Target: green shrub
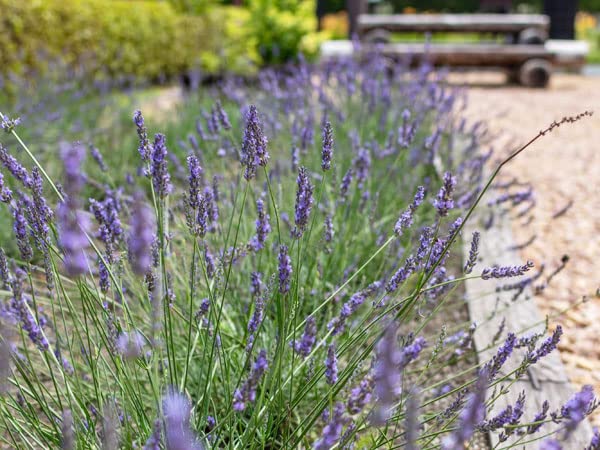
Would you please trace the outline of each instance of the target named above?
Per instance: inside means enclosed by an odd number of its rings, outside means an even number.
[[[147,1],[65,0],[0,0],[0,7],[3,12],[3,19],[0,23],[0,74],[22,76],[33,72],[42,73],[47,71],[49,63],[57,59],[71,67],[95,77],[108,76],[132,76],[151,79],[161,76],[172,76],[201,64],[203,52],[209,51],[214,39],[213,24],[209,23],[211,16],[181,16],[168,3]]]
[[[251,0],[248,2],[251,18],[249,25],[252,34],[256,39],[258,51],[264,63],[280,63],[288,61],[296,57],[299,52],[309,53],[305,56],[313,56],[319,46],[303,47],[303,42],[314,40],[314,34],[317,24],[314,0]]]

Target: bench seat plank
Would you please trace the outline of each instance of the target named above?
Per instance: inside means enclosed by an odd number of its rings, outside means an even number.
[[[377,29],[381,29],[392,32],[465,32],[518,33],[526,29],[535,28],[548,31],[550,22],[548,16],[537,14],[410,14],[380,15],[360,14],[357,20],[359,34],[363,35],[369,31]]]

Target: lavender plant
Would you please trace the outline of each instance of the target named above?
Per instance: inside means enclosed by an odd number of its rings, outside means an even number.
[[[474,276],[479,236],[475,234],[469,259],[462,263],[455,250],[462,228],[504,164],[526,148],[517,150],[485,181],[482,168],[490,155],[481,151],[482,127],[466,127],[456,106],[462,94],[449,88],[426,66],[416,71],[389,65],[375,54],[367,63],[341,59],[318,68],[303,64],[262,72],[254,88],[235,80],[225,80],[216,93],[218,99],[178,135],[156,133],[152,141],[143,112],[135,111],[130,131],[140,139],[128,150],[139,158],[125,181],[111,178],[110,161],[94,150],[88,164],[82,144],[74,143],[61,154],[64,171],[48,172],[19,135],[19,122],[2,115],[3,126],[25,153],[1,146],[0,157],[5,170],[0,179],[1,199],[11,217],[19,252],[9,256],[0,251],[1,311],[0,363],[0,440],[16,448],[143,448],[147,449],[246,448],[464,448],[470,440],[491,431],[517,438],[517,444],[542,437],[548,426],[562,440],[598,405],[588,388],[566,405],[548,405],[534,417],[522,417],[523,401],[491,419],[485,416],[500,395],[485,395],[504,381],[517,378],[557,347],[561,329],[538,345],[541,335],[525,339],[510,333],[491,360],[478,362],[472,344],[472,323],[445,324],[441,313],[465,308],[456,290],[467,276],[492,279],[522,276],[532,265],[485,268]],[[526,358],[508,375],[502,370],[516,348],[527,347]],[[433,376],[450,368],[457,372],[440,379]]]

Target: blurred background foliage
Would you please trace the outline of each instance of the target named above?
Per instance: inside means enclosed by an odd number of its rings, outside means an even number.
[[[22,91],[22,80],[32,81],[55,74],[75,78],[93,80],[116,80],[125,85],[144,80],[153,83],[171,80],[183,76],[199,78],[227,73],[251,75],[263,64],[281,64],[294,59],[301,53],[309,60],[317,55],[321,43],[326,39],[346,39],[348,32],[348,20],[344,0],[326,0],[319,6],[323,15],[318,28],[315,0],[0,0],[0,92],[0,99]],[[389,0],[370,3],[375,10],[383,7],[395,12],[435,11],[468,12],[478,9],[479,0]],[[591,45],[590,61],[600,60],[600,36],[595,15],[580,13],[577,28],[579,38],[586,39]],[[516,10],[524,6],[533,12],[541,10],[543,0],[522,0],[512,2]],[[581,11],[600,11],[600,0],[579,0]]]
[[[24,77],[31,78],[49,73],[58,66],[72,75],[84,75],[92,79],[114,78],[156,81],[167,79],[193,71],[214,74],[226,71],[231,73],[252,74],[261,64],[286,62],[302,52],[309,58],[316,54],[323,33],[316,33],[315,0],[247,0],[243,7],[226,4],[212,0],[7,0],[0,0],[0,87],[10,91],[13,80]]]

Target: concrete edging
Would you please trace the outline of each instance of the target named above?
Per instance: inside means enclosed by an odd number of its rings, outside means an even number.
[[[493,280],[472,279],[465,282],[466,296],[471,320],[479,324],[474,335],[474,341],[480,362],[489,360],[496,352],[498,346],[510,331],[520,335],[544,330],[544,320],[533,299],[530,285],[515,302],[511,301],[515,291],[494,292],[497,285]],[[507,406],[515,403],[520,392],[525,391],[526,396],[523,420],[528,422],[540,411],[543,401],[548,400],[551,412],[559,408],[572,396],[575,391],[570,382],[557,349],[532,366],[526,375],[515,382],[508,394],[502,396],[496,402],[490,416]],[[488,231],[483,228],[483,212],[486,208],[483,201],[480,212],[475,211],[472,217],[465,225],[463,231],[463,255],[468,258],[472,232],[478,230],[481,234],[478,262],[474,272],[484,267],[499,265],[524,264],[513,247],[514,242],[508,214],[496,214],[493,226]],[[589,444],[593,434],[591,425],[586,418],[563,446],[563,450],[581,450]],[[524,355],[524,349],[517,349],[504,366],[502,373],[507,374],[518,366]],[[495,448],[502,449],[515,442],[514,437],[499,445],[497,433],[490,433],[490,441]],[[505,331],[495,346],[489,347],[503,320],[505,318]],[[547,424],[541,431],[531,437],[541,436],[559,425]],[[536,442],[528,444],[517,444],[517,448],[538,448],[540,444]],[[488,397],[493,394],[489,390]]]

